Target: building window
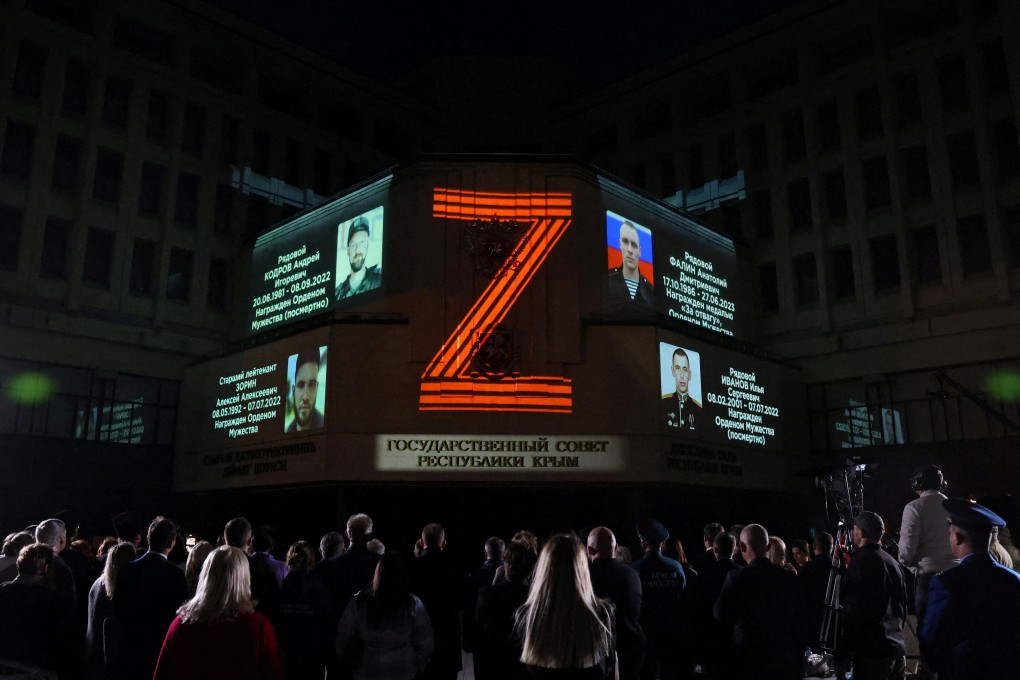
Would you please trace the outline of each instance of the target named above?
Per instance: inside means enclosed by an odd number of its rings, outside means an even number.
[[[762,170],[767,168],[768,162],[767,137],[765,125],[762,121],[749,127],[746,132],[746,138],[750,169],[753,170]]]
[[[806,177],[791,182],[788,186],[788,202],[789,222],[791,231],[810,230],[813,224],[811,208],[811,197],[809,181]]]
[[[47,49],[42,46],[24,42],[19,45],[12,86],[12,92],[19,96],[35,100],[40,98],[44,84]]]
[[[12,206],[0,205],[0,269],[7,270],[16,270],[18,266],[18,260],[22,228],[23,213],[21,209]]]
[[[831,221],[838,221],[847,218],[847,204],[844,175],[842,168],[826,173],[823,177],[828,215]]]
[[[883,134],[883,126],[880,94],[877,87],[871,87],[855,93],[855,107],[858,125],[859,142],[874,140]]]
[[[146,136],[149,141],[159,144],[165,144],[167,140],[170,101],[168,95],[162,92],[154,90],[150,92],[148,114],[146,122]]]
[[[93,198],[114,202],[119,201],[124,155],[101,147],[97,152],[97,157],[93,193]]]
[[[174,211],[174,217],[176,222],[189,225],[195,225],[197,221],[200,178],[190,173],[180,172],[178,178],[176,197]]]
[[[952,177],[953,188],[957,189],[974,186],[978,183],[980,178],[979,167],[975,138],[973,130],[966,130],[947,136],[946,141],[947,149]]]
[[[132,84],[130,80],[109,75],[106,82],[102,114],[104,123],[114,128],[126,129],[129,119]]]
[[[936,226],[932,224],[911,229],[908,234],[910,249],[913,259],[913,270],[916,284],[923,284],[941,280],[941,265]]]
[[[984,80],[985,94],[989,96],[1004,96],[1009,94],[1010,88],[1009,72],[1001,39],[997,39],[982,46],[981,51],[981,64]]]
[[[331,179],[332,165],[330,154],[325,150],[316,150],[314,161],[313,189],[316,193],[322,196],[327,196],[331,195],[333,188]],[[347,177],[348,184],[353,183],[353,177]]]
[[[700,187],[705,184],[704,159],[702,144],[692,144],[687,147],[687,152],[689,176],[689,183],[688,185],[691,189]]]
[[[869,211],[879,210],[891,206],[891,198],[887,160],[884,155],[862,161],[866,208]]]
[[[774,312],[779,310],[778,277],[775,263],[766,263],[759,266],[759,288],[761,296],[762,310],[765,312]]]
[[[234,196],[233,189],[230,185],[219,184],[216,189],[215,208],[213,227],[215,233],[222,234],[230,234],[232,227],[232,217]]]
[[[152,297],[154,285],[155,258],[157,244],[153,241],[142,239],[135,239],[133,245],[129,289],[130,293],[148,297]]]
[[[300,186],[301,163],[302,153],[301,145],[296,141],[292,139],[288,139],[286,143],[284,162],[284,182],[292,186]]]
[[[142,165],[138,210],[139,214],[146,215],[158,215],[160,210],[165,167],[147,162]]]
[[[66,66],[64,88],[62,96],[61,111],[68,116],[83,117],[87,112],[91,78],[91,72],[89,67],[86,63],[70,57]]]
[[[839,120],[838,107],[836,101],[830,101],[820,105],[817,110],[817,115],[819,134],[819,149],[824,152],[838,150],[841,145],[841,130]]]
[[[54,156],[54,163],[51,184],[52,189],[59,191],[76,192],[79,185],[80,162],[82,151],[82,141],[76,138],[59,135],[56,142]]]
[[[248,195],[245,229],[245,236],[252,236],[256,235],[268,224],[267,211],[268,203],[264,197],[253,195]]]
[[[782,126],[784,145],[785,160],[789,161],[803,158],[806,154],[806,148],[803,115],[799,109],[785,114],[782,119]]]
[[[191,251],[178,248],[171,248],[167,280],[166,295],[167,299],[187,302],[189,298],[194,255]]]
[[[115,232],[95,227],[90,227],[88,231],[86,245],[82,278],[84,282],[108,288],[110,287],[110,282],[115,242]]]
[[[897,128],[901,130],[912,127],[920,123],[922,119],[922,108],[917,78],[916,74],[912,72],[895,76],[893,80],[893,89],[896,105]]]
[[[835,298],[852,298],[856,295],[852,250],[848,244],[830,249],[829,253],[830,261],[830,284],[832,292]]]
[[[48,217],[46,223],[43,236],[41,258],[39,271],[42,276],[61,279],[65,279],[67,272],[67,257],[72,226],[71,221],[54,217]]]
[[[873,287],[875,292],[886,292],[898,288],[900,284],[900,277],[897,242],[895,235],[891,234],[869,239],[871,260]]]
[[[14,120],[8,120],[6,128],[5,139],[2,156],[0,160],[0,173],[12,178],[28,180],[31,174],[33,150],[34,152],[35,130],[34,126]]]
[[[675,164],[673,154],[669,153],[659,157],[660,182],[661,192],[661,196],[665,198],[673,196],[677,193],[677,188]]]
[[[756,231],[758,239],[765,241],[773,238],[774,230],[771,195],[769,189],[765,188],[757,191],[753,194],[753,200]]]
[[[251,168],[254,172],[264,175],[269,175],[269,164],[271,145],[271,133],[263,129],[256,128],[253,132]]]
[[[221,127],[220,144],[220,162],[226,164],[237,164],[239,131],[240,131],[240,121],[236,118],[229,116],[224,116]]]
[[[943,113],[949,113],[969,109],[970,99],[968,91],[965,62],[962,55],[956,55],[942,60],[936,65]]]
[[[1018,144],[1016,122],[1014,116],[995,121],[992,126],[993,146],[995,152],[996,168],[999,178],[1020,172],[1020,148]]]
[[[209,264],[207,296],[206,304],[208,309],[218,310],[222,310],[226,308],[227,298],[227,288],[229,279],[228,268],[228,261],[218,258],[212,257]]]
[[[207,108],[189,102],[185,107],[182,131],[181,150],[189,154],[199,157],[203,156],[205,145]]]
[[[729,178],[737,175],[739,169],[737,160],[735,138],[732,133],[726,133],[719,137],[719,158],[720,178]]]
[[[989,236],[985,218],[981,213],[957,219],[957,232],[962,271],[965,277],[967,277],[984,272],[990,269],[992,263]]]
[[[814,252],[794,257],[793,264],[796,300],[798,307],[819,302],[819,293],[816,258]]]
[[[901,149],[899,152],[904,185],[907,197],[911,201],[921,202],[928,201],[931,197],[931,186],[929,172],[929,167],[926,149],[923,144]]]
[[[739,203],[733,202],[734,203],[723,204],[720,209],[722,214],[722,227],[725,233],[731,238],[736,241],[742,241],[741,209]]]

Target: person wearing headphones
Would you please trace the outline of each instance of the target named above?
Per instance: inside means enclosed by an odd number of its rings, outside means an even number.
[[[902,515],[900,537],[898,545],[899,561],[915,574],[914,604],[918,622],[924,622],[928,603],[930,581],[936,574],[959,563],[952,551],[946,535],[946,522],[948,514],[941,504],[948,498],[944,493],[947,486],[942,472],[936,465],[928,465],[917,470],[911,480],[911,487],[918,497],[906,505]],[[924,668],[921,677],[932,678],[937,677]]]

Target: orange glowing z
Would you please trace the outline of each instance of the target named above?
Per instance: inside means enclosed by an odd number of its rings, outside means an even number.
[[[560,376],[527,376],[511,375],[497,381],[471,374],[472,360],[497,325],[501,323],[571,223],[571,197],[569,193],[489,193],[436,188],[434,192],[433,217],[471,221],[490,218],[510,219],[532,223],[502,267],[504,275],[494,278],[431,361],[422,376],[419,410],[492,411],[524,411],[569,414],[572,410],[572,385],[570,380]]]

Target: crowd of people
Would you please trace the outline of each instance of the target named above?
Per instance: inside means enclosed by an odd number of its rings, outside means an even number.
[[[638,522],[639,549],[625,552],[610,527],[540,538],[524,529],[506,541],[494,536],[483,543],[483,562],[470,572],[450,556],[444,526],[428,523],[410,551],[391,550],[377,540],[370,515],[353,514],[342,531],[326,533],[317,544],[297,540],[277,559],[272,531],[240,517],[227,522],[221,534],[180,551],[184,539],[173,520],[157,516],[144,533],[103,542],[95,556],[69,543],[64,522],[53,518],[5,538],[0,564],[0,660],[46,669],[59,678],[189,680],[205,678],[455,680],[469,657],[477,680],[551,678],[664,680],[690,677],[783,679],[802,677],[805,648],[827,646],[858,680],[904,677],[904,626],[909,608],[905,563],[927,560],[944,546],[910,544],[920,536],[916,517],[907,525],[899,560],[881,545],[886,525],[877,513],[861,512],[844,534],[851,545],[836,546],[828,533],[787,544],[761,525],[705,525],[701,545],[692,554],[657,520]],[[992,533],[1005,523],[987,508],[925,488],[917,490],[926,515],[937,515],[950,565],[925,580],[919,636],[927,670],[945,678],[998,677],[1020,645],[1020,577],[992,558]],[[841,636],[831,644],[820,637],[833,572],[842,573]]]

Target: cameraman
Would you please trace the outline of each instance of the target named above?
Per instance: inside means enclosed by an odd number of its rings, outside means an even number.
[[[948,498],[943,493],[946,487],[942,471],[936,465],[929,465],[919,469],[911,479],[911,488],[919,497],[906,505],[903,511],[898,549],[900,562],[915,573],[914,604],[918,622],[923,622],[927,608],[930,580],[938,573],[959,563],[953,554],[947,536],[946,525],[947,513],[941,503]],[[935,678],[934,674],[924,669],[922,677]]]

